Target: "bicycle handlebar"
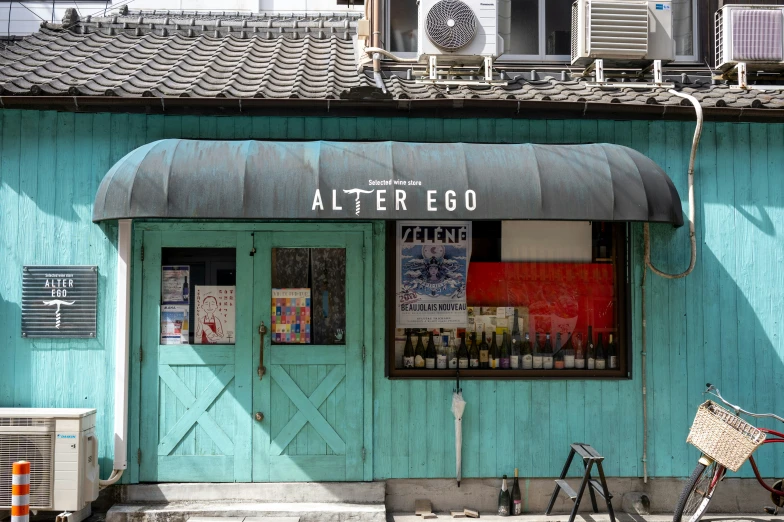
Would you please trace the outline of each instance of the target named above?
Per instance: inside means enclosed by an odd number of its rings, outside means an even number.
[[[747,411],[736,405],[730,403],[721,396],[719,389],[714,386],[710,383],[706,383],[707,388],[705,392],[715,396],[719,399],[726,405],[735,411],[736,415],[742,414],[756,418],[772,418],[784,423],[784,418],[778,416],[770,413],[764,414],[759,414]]]

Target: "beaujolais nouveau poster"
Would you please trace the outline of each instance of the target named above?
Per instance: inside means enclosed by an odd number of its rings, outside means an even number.
[[[397,221],[397,298],[396,327],[402,328],[464,327],[467,321],[466,285],[471,248],[471,221]]]

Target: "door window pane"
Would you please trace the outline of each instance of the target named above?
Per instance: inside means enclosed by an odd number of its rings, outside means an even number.
[[[689,56],[694,54],[693,29],[694,25],[693,18],[693,5],[692,0],[672,0],[673,22],[673,35],[676,45],[676,55],[681,56]]]
[[[570,37],[571,25],[571,10],[572,0],[547,0],[545,10],[545,17],[546,55],[570,55],[571,49]]]
[[[297,344],[340,345],[345,344],[346,306],[346,250],[341,248],[275,248],[272,252],[272,306],[271,331],[273,344]]]
[[[505,54],[517,54],[538,55],[539,51],[538,16],[539,10],[538,6],[539,0],[512,0],[511,5],[511,30],[510,41],[505,43],[507,48]]]
[[[161,344],[233,344],[236,336],[235,319],[236,249],[190,248],[162,248],[161,293]]]
[[[394,0],[389,2],[390,30],[390,41],[388,45],[392,52],[417,52],[417,35],[418,9],[416,0]]]

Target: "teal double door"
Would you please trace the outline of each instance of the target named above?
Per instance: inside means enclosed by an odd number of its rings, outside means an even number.
[[[365,481],[365,455],[366,386],[365,339],[370,336],[367,287],[370,272],[363,261],[370,235],[362,226],[316,225],[285,226],[283,230],[246,229],[218,230],[190,229],[181,224],[175,231],[162,226],[137,227],[136,233],[143,248],[138,333],[141,344],[139,391],[139,476],[140,482]],[[214,320],[203,319],[191,304],[189,344],[161,344],[162,268],[174,259],[191,266],[190,301],[198,299],[195,285],[201,283],[235,283],[215,288],[233,288],[234,322],[227,318],[220,327],[224,338],[215,344],[200,344],[202,328],[215,329]],[[287,339],[284,334],[288,302],[278,296],[305,289],[309,297],[310,333],[301,325],[303,338]],[[289,322],[304,323],[307,313],[301,313]]]

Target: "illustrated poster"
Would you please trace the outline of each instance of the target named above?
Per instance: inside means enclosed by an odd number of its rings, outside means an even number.
[[[194,344],[233,344],[235,340],[235,286],[196,286],[195,291]]]
[[[397,259],[396,280],[397,296],[396,328],[466,327],[467,322],[466,285],[471,248],[471,221],[397,221]]]
[[[161,281],[162,304],[188,304],[190,291],[189,282],[189,266],[185,265],[167,265],[162,266]]]
[[[161,305],[161,345],[176,344],[189,344],[189,305]]]
[[[311,292],[309,288],[283,288],[279,289],[272,289],[272,315],[271,320],[272,342],[282,344],[309,344],[311,340]]]

